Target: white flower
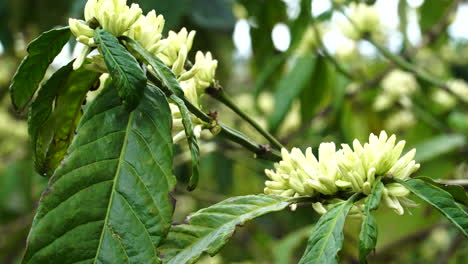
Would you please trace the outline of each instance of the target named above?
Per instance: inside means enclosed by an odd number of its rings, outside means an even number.
[[[391,114],[385,121],[385,128],[391,131],[397,131],[403,129],[407,129],[411,127],[416,123],[416,119],[411,111],[407,110],[401,110],[399,111]]]
[[[340,41],[338,44],[336,51],[336,56],[341,60],[345,62],[350,63],[355,59],[357,54],[359,54],[356,43],[357,42],[349,40],[347,41]]]
[[[172,129],[173,135],[173,140],[175,144],[179,142],[186,137],[185,130],[183,125],[182,118],[179,108],[176,104],[170,103],[169,105],[171,110],[173,125]],[[180,82],[180,85],[185,95],[190,102],[195,106],[200,107],[199,102],[199,97],[194,79],[190,79],[186,81]],[[192,123],[194,124],[194,133],[197,138],[201,137],[201,133],[203,126],[203,122],[191,114]]]
[[[140,42],[141,45],[149,52],[153,54],[158,54],[167,47],[167,41],[162,40],[162,32],[164,27],[165,21],[163,15],[156,16],[156,12],[152,9],[146,16],[142,15],[139,18],[130,28],[126,35],[131,38]]]
[[[432,94],[432,100],[441,107],[445,110],[448,110],[453,108],[457,103],[457,99],[447,91],[440,89],[436,89]]]
[[[362,37],[364,33],[373,33],[377,31],[380,26],[380,22],[379,15],[377,9],[372,6],[369,6],[363,3],[354,3],[354,2],[349,5],[350,10],[349,15],[351,21],[344,21],[338,24],[343,34],[347,37],[354,40],[358,40]]]
[[[414,94],[418,89],[418,84],[416,78],[410,73],[404,71],[398,70],[393,70],[386,76],[382,82],[382,87],[385,93],[396,98],[404,96],[408,96]]]
[[[93,19],[93,18],[97,20],[102,28],[108,31],[115,36],[120,36],[128,30],[140,17],[142,11],[138,4],[132,4],[131,7],[127,7],[126,0],[88,0],[84,11],[85,19],[87,22]]]
[[[168,67],[173,66],[177,61],[179,65],[176,65],[177,68],[179,68],[181,64],[183,67],[182,60],[185,64],[185,60],[187,56],[187,53],[191,50],[195,33],[195,31],[188,32],[186,28],[182,28],[180,32],[176,33],[170,30],[167,40],[166,38],[167,44],[167,48],[162,51],[163,52],[157,55]]]
[[[394,103],[398,101],[405,105],[412,104],[409,96],[415,93],[419,88],[416,78],[410,73],[399,70],[393,70],[383,79],[382,84],[383,91],[377,96],[373,106],[375,110],[380,111],[387,109],[393,105]]]
[[[206,55],[199,51],[196,54],[195,63],[193,67],[196,71],[194,77],[196,81],[197,88],[200,92],[207,88],[214,83],[216,70],[219,61],[213,59],[211,53],[207,51]]]
[[[395,134],[389,137],[383,130],[378,137],[371,133],[368,143],[363,145],[356,139],[353,143],[353,150],[348,144],[342,144],[342,149],[335,151],[335,143],[322,143],[319,147],[319,161],[312,153],[311,148],[307,148],[305,156],[299,149],[294,148],[289,152],[282,148],[282,160],[275,164],[275,170],[264,170],[270,180],[265,182],[266,187],[263,191],[267,194],[274,194],[292,197],[301,196],[333,195],[341,191],[350,191],[357,193],[370,194],[373,185],[377,176],[384,177],[392,177],[405,180],[421,166],[414,161],[415,149],[411,150],[407,154],[400,158],[406,141],[396,142]],[[408,206],[415,205],[406,197],[410,192],[400,184],[385,184],[385,200],[386,204],[400,214],[402,209],[400,202]],[[325,208],[332,203],[331,199],[326,206],[323,202],[313,204],[314,209],[319,213],[323,213]]]
[[[94,30],[86,23],[90,22],[94,19],[98,22],[100,27],[108,31],[116,37],[120,36],[130,29],[130,28],[138,19],[142,13],[142,11],[137,4],[132,4],[130,8],[126,4],[126,0],[89,0],[86,4],[84,14],[86,22],[74,19],[70,17],[69,22],[70,29],[72,33],[76,38],[78,42],[85,44],[73,65],[73,69],[78,69],[83,64],[84,60],[90,51],[90,47],[96,46],[93,38]]]
[[[454,80],[448,81],[447,84],[448,88],[463,101],[467,103],[468,103],[468,84],[462,80],[456,79]]]
[[[268,177],[274,181],[277,179],[282,179],[281,182],[288,181],[288,185],[277,185],[273,183],[266,183],[265,193],[270,194],[279,194],[286,191],[291,196],[296,195],[307,195],[312,196],[318,193],[330,195],[335,193],[338,189],[334,182],[338,176],[338,172],[335,160],[335,156],[336,152],[334,143],[322,143],[319,147],[319,160],[316,159],[312,152],[311,148],[306,148],[306,156],[298,148],[293,148],[290,153],[284,148],[281,152],[283,160],[275,165],[276,171],[269,170],[265,170]],[[282,187],[276,189],[268,186]]]

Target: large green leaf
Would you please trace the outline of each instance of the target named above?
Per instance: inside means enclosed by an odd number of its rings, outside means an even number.
[[[353,204],[355,195],[346,201],[338,203],[330,210],[319,219],[314,228],[314,231],[308,241],[307,247],[302,257],[299,262],[299,264],[312,264],[316,263],[321,264],[338,263],[338,257],[337,253],[341,250],[343,242],[343,229],[346,217]]]
[[[69,149],[69,154],[51,178],[48,189],[43,193],[29,236],[28,244],[23,263],[46,264],[61,263],[160,263],[156,249],[170,227],[173,206],[169,195],[175,184],[172,168],[173,148],[171,133],[171,114],[166,98],[159,90],[148,87],[138,107],[132,112],[127,111],[118,97],[116,89],[111,82],[88,107],[79,124],[77,135]]]
[[[173,72],[158,58],[144,49],[138,42],[127,37],[122,37],[129,49],[139,58],[151,66],[161,84],[171,90],[174,94],[170,96],[171,100],[177,105],[180,111],[182,118],[186,136],[188,141],[191,152],[192,164],[192,174],[189,183],[188,190],[192,190],[195,189],[198,183],[199,175],[199,149],[197,139],[194,134],[190,114],[184,102],[180,97],[184,97],[184,93]]]
[[[316,60],[314,56],[303,56],[297,59],[296,63],[280,82],[275,93],[275,106],[273,112],[269,118],[268,122],[270,130],[275,131],[277,130],[288,112],[294,99],[298,98],[301,92],[307,85],[311,79],[312,73],[314,72]]]
[[[112,79],[115,83],[115,85],[119,92],[119,95],[122,99],[124,104],[130,111],[136,108],[143,94],[147,81],[146,76],[136,60],[119,42],[117,38],[107,31],[101,29],[95,31],[94,38],[103,57]]]
[[[461,147],[465,145],[466,139],[464,135],[458,134],[454,134],[450,135],[440,135],[432,138],[426,141],[422,142],[414,147],[418,150],[415,159],[419,162],[424,162],[429,161],[442,155],[452,152]]]
[[[33,102],[29,111],[28,121],[29,131],[35,162],[37,172],[44,175],[51,175],[63,159],[70,144],[75,134],[75,130],[81,115],[81,107],[86,98],[87,91],[97,83],[100,74],[82,68],[76,71],[72,71],[72,62],[59,70],[42,86],[35,101]]]
[[[376,221],[374,217],[370,212],[378,208],[381,199],[382,193],[384,186],[379,178],[374,184],[372,188],[371,194],[366,198],[365,204],[364,217],[362,222],[360,234],[359,239],[359,257],[360,263],[366,263],[366,257],[371,251],[375,249],[377,241],[377,236],[378,234]]]
[[[43,33],[29,44],[27,51],[28,50],[29,55],[24,58],[14,76],[10,85],[11,100],[16,110],[21,111],[25,108],[35,93],[49,65],[60,52],[69,39],[71,34],[68,27],[63,27],[61,28],[53,29]]]
[[[234,232],[236,227],[243,224],[247,221],[268,213],[282,210],[291,204],[286,197],[262,195],[250,195],[246,196],[233,197],[210,207],[201,210],[188,217],[187,224],[173,226],[170,231],[166,240],[160,248],[168,264],[184,264],[195,263],[204,252],[212,255],[216,254],[227,242]]]
[[[413,179],[406,181],[395,179],[395,181],[401,184],[407,188],[413,193],[423,200],[430,204],[438,210],[449,220],[466,235],[468,235],[468,213],[461,208],[455,201],[451,194],[441,189],[434,185],[426,183],[420,179]]]

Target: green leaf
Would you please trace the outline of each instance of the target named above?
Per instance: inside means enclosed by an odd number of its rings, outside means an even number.
[[[43,193],[29,236],[28,243],[23,263],[46,264],[83,263],[160,263],[156,249],[167,233],[170,226],[173,208],[169,194],[174,189],[175,179],[172,169],[173,149],[171,131],[171,114],[166,98],[159,90],[148,87],[138,107],[132,112],[128,112],[122,104],[112,82],[89,105],[78,126],[77,133],[69,150],[69,154],[51,178],[48,189]]]
[[[275,264],[287,264],[292,262],[292,258],[294,255],[295,251],[300,245],[304,241],[310,236],[313,230],[313,226],[306,226],[289,234],[284,238],[279,241],[275,246],[273,250],[273,258]]]
[[[141,46],[141,44],[134,40],[125,36],[120,37],[125,41],[127,46],[132,53],[137,57],[141,59],[152,67],[157,77],[162,84],[163,85],[168,88],[176,95],[179,97],[183,97],[184,93],[178,82],[176,77],[172,71],[157,57],[146,50]]]
[[[195,189],[198,183],[199,175],[199,149],[197,141],[193,131],[193,127],[189,112],[184,102],[180,97],[184,97],[184,93],[173,72],[158,58],[144,49],[138,42],[127,37],[121,37],[126,43],[131,52],[133,52],[139,58],[152,67],[155,72],[157,77],[162,84],[164,86],[171,90],[174,94],[170,96],[170,97],[179,108],[182,118],[185,131],[191,152],[192,164],[192,172],[188,187],[190,191]]]
[[[431,184],[451,194],[456,201],[466,206],[468,206],[468,196],[465,190],[462,186],[456,185],[448,185],[439,183],[435,181],[432,178],[421,176],[417,177],[416,178],[416,179],[420,179],[427,183]]]
[[[419,9],[420,19],[420,25],[422,33],[424,34],[430,30],[437,23],[438,23],[452,5],[453,0],[440,0],[436,1],[424,1]]]
[[[420,179],[412,179],[407,181],[403,181],[398,179],[393,179],[397,182],[401,184],[407,188],[413,193],[423,200],[430,204],[438,210],[459,229],[467,236],[468,234],[468,213],[463,210],[455,201],[451,194],[436,186],[431,184],[426,183]]]
[[[160,249],[164,257],[168,264],[187,264],[194,263],[199,259],[202,254],[207,253],[210,255],[214,255],[226,244],[228,239],[233,235],[236,227],[243,224],[247,221],[265,214],[285,209],[290,203],[287,197],[263,195],[249,195],[247,196],[233,197],[210,207],[201,210],[188,217],[187,224],[173,226],[166,239]]]
[[[103,57],[112,79],[115,83],[115,85],[124,104],[129,111],[131,111],[137,107],[145,89],[147,80],[145,74],[135,58],[120,44],[117,38],[110,33],[102,29],[100,29],[95,31],[94,38]]]
[[[9,88],[11,95],[11,99],[14,106],[17,111],[23,111],[35,93],[38,88],[40,83],[44,76],[49,65],[60,52],[69,39],[71,34],[68,26],[61,28],[53,29],[43,33],[37,38],[30,43],[27,50],[29,54],[22,61],[18,68],[18,69],[13,78]]]
[[[415,159],[419,162],[426,162],[445,154],[455,151],[465,145],[466,139],[464,135],[458,134],[452,134],[448,135],[442,135],[436,136],[418,144],[414,147],[418,150],[416,154]]]
[[[367,263],[366,258],[369,253],[376,248],[378,231],[376,222],[374,217],[370,212],[378,208],[381,198],[384,186],[378,177],[372,188],[371,193],[366,199],[365,204],[364,217],[362,222],[360,234],[359,239],[359,257],[360,263]]]
[[[284,53],[273,56],[270,60],[269,63],[261,70],[258,76],[256,83],[255,92],[254,91],[255,97],[257,97],[267,88],[267,84],[272,78],[280,69],[288,57],[285,53]]]
[[[302,39],[304,35],[305,30],[312,20],[312,1],[306,0],[301,0],[300,5],[300,12],[297,18],[292,22],[290,26],[291,30],[291,43],[288,52],[294,51],[297,47]]]
[[[100,74],[82,68],[76,71],[72,70],[72,62],[57,71],[41,88],[29,111],[28,122],[29,132],[33,149],[34,159],[37,172],[41,174],[50,176],[63,159],[70,144],[75,134],[75,130],[81,115],[81,107],[86,98],[87,93],[97,82]]]
[[[276,131],[288,112],[293,102],[300,94],[302,90],[306,87],[310,80],[315,68],[316,58],[313,56],[305,56],[298,58],[295,64],[279,83],[275,93],[275,105],[274,110],[268,121],[270,131]]]
[[[346,217],[353,204],[355,195],[346,201],[338,203],[330,210],[320,218],[315,226],[314,231],[308,241],[307,247],[302,257],[299,262],[299,264],[312,264],[317,263],[321,264],[338,263],[338,252],[341,250],[343,242],[343,229]]]
[[[337,87],[334,70],[328,62],[323,56],[319,56],[316,60],[316,64],[310,80],[307,81],[306,87],[302,90],[300,95],[301,109],[301,117],[304,122],[309,122],[316,114],[318,110],[323,108],[327,105],[329,101],[330,95],[334,88]]]
[[[200,153],[198,144],[197,139],[195,135],[193,130],[193,126],[190,113],[187,107],[182,99],[173,94],[170,97],[178,107],[180,111],[185,132],[191,153],[192,174],[191,175],[187,189],[190,191],[194,190],[198,184],[199,178],[199,159]]]

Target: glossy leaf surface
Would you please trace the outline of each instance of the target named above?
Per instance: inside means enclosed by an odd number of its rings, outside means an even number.
[[[136,108],[143,94],[147,81],[146,76],[137,61],[119,42],[117,38],[110,33],[104,30],[96,30],[94,34],[94,38],[98,46],[100,52],[103,56],[106,65],[110,75],[115,84],[115,85],[119,92],[119,94],[128,110],[132,110]]]
[[[147,88],[140,104],[132,113],[128,112],[122,104],[113,85],[108,85],[89,106],[79,124],[78,133],[69,149],[69,154],[50,180],[48,189],[44,192],[28,238],[29,243],[22,263],[160,263],[156,248],[166,234],[170,226],[173,208],[169,195],[175,184],[172,168],[173,148],[170,130],[171,122],[170,110],[164,95],[156,89]]]

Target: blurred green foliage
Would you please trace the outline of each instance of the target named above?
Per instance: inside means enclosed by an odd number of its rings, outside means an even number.
[[[217,77],[228,93],[234,96],[237,104],[282,140],[288,148],[312,146],[315,150],[320,142],[350,143],[354,139],[366,140],[370,133],[389,128],[385,121],[402,107],[398,105],[377,113],[372,106],[379,91],[383,73],[390,63],[381,56],[367,56],[356,50],[348,60],[334,57],[360,81],[351,80],[337,69],[321,48],[298,54],[298,47],[308,25],[332,24],[333,7],[311,20],[311,0],[296,1],[298,10],[295,16],[288,15],[288,4],[281,0],[136,0],[145,11],[154,9],[165,17],[168,28],[175,30],[186,27],[197,31],[196,50],[212,51],[220,63]],[[8,86],[15,69],[24,55],[26,45],[40,33],[58,25],[67,25],[67,17],[80,17],[86,0],[55,1],[51,0],[0,0],[0,39],[3,49],[0,60],[0,263],[18,263],[24,247],[28,230],[40,195],[47,185],[47,180],[34,172],[28,140],[25,115],[15,115],[8,97]],[[421,89],[413,98],[416,123],[391,131],[407,141],[408,148],[416,147],[418,151],[417,161],[423,163],[418,174],[436,179],[468,180],[468,107],[461,103],[448,110],[442,109],[429,96],[436,88],[418,80]],[[398,216],[383,207],[377,211],[379,238],[376,252],[370,256],[370,263],[468,263],[468,242],[436,212],[420,202],[420,207],[411,211],[411,215]],[[201,141],[200,187],[189,194],[180,187],[173,196],[179,201],[174,218],[182,222],[189,213],[235,195],[255,194],[263,191],[265,177],[262,170],[273,166],[268,162],[258,161],[241,149],[217,138]],[[254,221],[241,228],[216,258],[205,258],[198,263],[296,263],[303,250],[305,240],[318,216],[309,207],[300,207],[294,212],[281,212]],[[395,52],[442,79],[458,78],[468,80],[468,44],[449,36],[447,29],[461,0],[424,1],[419,7],[410,7],[405,0],[400,0],[400,29],[406,29],[408,9],[417,11],[424,47],[406,42]],[[237,128],[262,143],[267,143],[249,126],[244,124],[228,110],[206,97],[206,111],[217,111],[219,119]],[[342,263],[357,263],[357,243],[360,221],[356,220],[346,224],[344,249],[340,252]],[[252,57],[239,58],[232,39],[234,27],[239,20],[249,23]],[[278,51],[272,39],[272,31],[280,22],[288,26],[291,34],[291,41],[288,50]],[[187,180],[190,174],[189,152],[180,147],[175,161],[177,178]],[[350,89],[351,85],[360,86],[357,90]],[[401,32],[406,41],[408,32]]]

